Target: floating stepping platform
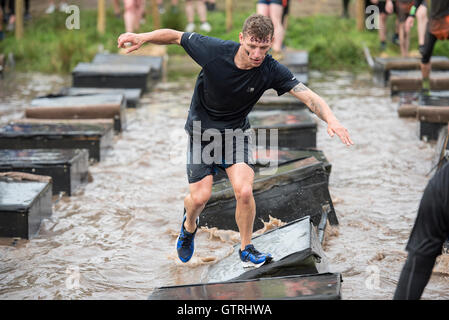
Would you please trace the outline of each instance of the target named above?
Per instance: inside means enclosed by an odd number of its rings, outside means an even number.
[[[289,52],[283,52],[284,58],[279,62],[283,64],[294,74],[307,74],[308,72],[308,64],[309,56],[307,51],[293,51]]]
[[[393,95],[397,94],[401,92],[416,92],[421,90],[422,86],[422,76],[421,71],[392,71],[390,78],[390,84],[391,94]],[[438,91],[442,91],[449,90],[449,71],[433,71],[430,76],[430,86],[433,90]]]
[[[253,231],[259,230],[265,226],[262,221],[268,221],[270,216],[279,219],[284,222],[290,222],[305,216],[311,216],[312,221],[317,227],[320,223],[324,212],[326,212],[330,225],[338,225],[338,221],[328,189],[328,179],[329,175],[324,168],[322,162],[312,157],[275,167],[260,169],[255,175],[253,186],[253,192],[256,204],[256,216]],[[232,186],[229,181],[225,179],[215,183],[212,188],[212,194],[200,218],[200,226],[213,227],[220,229],[239,231],[235,219],[236,201]],[[328,207],[328,213],[322,209]]]
[[[72,71],[72,87],[113,88],[137,88],[142,90],[142,92],[148,92],[152,85],[150,77],[150,66],[134,64],[115,64],[107,63],[103,64],[93,63],[79,63]]]
[[[126,100],[126,108],[137,108],[139,105],[139,101],[142,94],[142,90],[140,89],[111,88],[89,88],[73,87],[68,88],[63,88],[57,95],[49,96],[45,97],[48,98],[62,96],[81,96],[101,94],[119,94],[124,96]]]
[[[332,166],[326,157],[323,151],[313,148],[296,149],[274,149],[272,150],[264,148],[257,148],[253,153],[253,157],[255,161],[256,170],[274,165],[278,166],[305,159],[310,157],[314,157],[316,159],[321,162],[327,173],[330,175]]]
[[[449,91],[431,91],[429,96],[424,96],[419,92],[400,92],[400,99],[398,111],[398,115],[401,117],[409,117],[416,118],[417,116],[418,107],[420,104],[424,104],[432,105],[433,101],[438,105],[445,99],[449,99]],[[423,101],[427,101],[425,104]]]
[[[50,177],[32,175],[19,172],[10,172],[8,173],[0,173],[0,237],[15,237],[29,239],[33,237],[38,231],[42,220],[52,215],[52,183]]]
[[[410,118],[416,118],[417,113],[417,109],[419,101],[420,93],[416,92],[401,92],[400,95],[399,104],[397,112],[399,117]]]
[[[444,126],[449,122],[449,96],[439,96],[431,95],[429,96],[421,96],[419,101],[419,105],[417,108],[417,118],[419,119],[420,133],[420,139],[437,140],[440,129]]]
[[[309,77],[307,73],[293,73],[293,74],[296,78],[296,79],[302,83],[307,86],[309,83]]]
[[[286,93],[282,96],[278,96],[276,91],[273,89],[268,89],[259,100],[255,106],[255,110],[295,110],[307,108],[307,106],[301,101],[294,97],[288,93]]]
[[[405,70],[420,70],[420,64],[421,60],[418,58],[411,58],[413,57],[404,58],[400,57],[382,58],[379,57],[374,59],[374,73],[375,81],[380,84],[386,86],[390,79],[390,75],[392,71]],[[449,70],[449,58],[442,56],[433,56],[431,62],[432,70]]]
[[[316,148],[316,143],[317,123],[309,110],[304,109],[302,110],[294,110],[290,111],[278,110],[265,111],[257,110],[250,112],[248,116],[251,126],[255,130],[257,138],[257,146],[262,145],[269,146],[271,142],[270,139],[270,129],[278,129],[278,148],[290,148],[294,149],[307,148]],[[261,133],[261,129],[265,129],[266,142]]]
[[[262,169],[276,166],[276,167],[307,158],[313,157],[321,162],[328,175],[330,175],[332,166],[322,151],[314,148],[307,148],[295,150],[293,149],[276,149],[256,148],[253,152],[254,167],[255,173]],[[224,170],[220,169],[215,176],[214,174],[214,181],[215,183],[228,177]]]
[[[247,271],[243,268],[239,256],[239,250],[240,244],[235,245],[233,253],[210,267],[207,273],[207,282],[217,282],[237,280],[246,280],[271,277],[312,274],[328,272],[328,263],[323,251],[310,217],[306,217],[291,222],[281,227],[269,231],[259,236],[252,238],[252,242],[256,248],[264,252],[268,252],[273,256],[273,261],[258,268]]]
[[[161,79],[163,71],[163,56],[152,56],[144,55],[146,56],[132,55],[115,54],[103,53],[97,53],[92,62],[92,63],[97,64],[107,64],[111,65],[120,64],[128,64],[141,66],[150,67],[150,75],[152,79]]]
[[[32,100],[31,107],[26,108],[25,115],[27,118],[50,119],[100,119],[105,118],[114,120],[114,128],[118,133],[126,129],[126,101],[123,95],[119,94],[97,94],[99,95],[79,96],[75,96],[48,98],[40,98]]]
[[[41,123],[34,123],[14,122],[0,128],[0,145],[2,149],[87,149],[89,152],[89,159],[99,161],[105,157],[108,150],[112,147],[113,135],[112,127],[104,124],[74,124],[52,123],[43,124]]]
[[[0,172],[17,171],[46,176],[51,176],[53,183],[53,194],[58,194],[64,191],[69,196],[83,184],[87,183],[88,177],[88,151],[85,149],[24,149],[18,150],[0,149]]]
[[[280,277],[256,279],[252,280],[232,281],[203,284],[184,285],[158,288],[150,295],[149,300],[339,300],[342,298],[341,293],[341,286],[342,278],[340,273],[323,273],[322,274]]]

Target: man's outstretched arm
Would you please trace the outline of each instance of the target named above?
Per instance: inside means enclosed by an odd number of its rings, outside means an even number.
[[[183,32],[178,31],[170,29],[159,29],[151,32],[138,34],[134,33],[124,33],[119,36],[117,41],[118,43],[118,48],[126,48],[126,54],[136,50],[142,46],[143,44],[147,42],[161,45],[176,44],[180,45]],[[125,45],[128,43],[132,44],[129,46]]]
[[[352,141],[346,128],[342,126],[338,120],[334,115],[329,107],[325,101],[318,95],[301,83],[300,83],[290,90],[290,94],[291,94],[306,104],[312,112],[314,112],[317,116],[328,124],[327,132],[332,138],[336,134],[340,138],[342,142],[349,146],[354,144]]]

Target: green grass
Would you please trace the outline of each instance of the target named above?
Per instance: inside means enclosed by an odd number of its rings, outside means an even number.
[[[16,68],[20,71],[37,71],[47,73],[69,73],[78,63],[91,61],[100,47],[110,52],[117,52],[116,41],[118,35],[124,31],[123,19],[117,19],[111,9],[107,13],[107,32],[103,35],[99,35],[96,30],[97,13],[93,10],[82,10],[80,18],[80,30],[68,30],[65,26],[67,14],[56,12],[49,16],[40,16],[25,25],[25,34],[23,39],[17,42],[12,33],[8,33],[4,41],[0,42],[0,52],[6,53],[13,52],[17,63]],[[356,72],[369,70],[363,52],[363,45],[367,45],[373,56],[379,55],[379,42],[376,30],[360,32],[356,30],[355,19],[344,19],[334,16],[314,16],[303,18],[290,17],[285,43],[290,48],[309,50],[310,68],[323,71],[330,70],[350,70]],[[209,35],[223,39],[238,41],[238,36],[245,18],[254,12],[234,12],[234,22],[232,31],[228,33],[225,28],[225,14],[221,12],[209,13],[209,20],[214,30]],[[182,30],[186,23],[184,12],[175,15],[167,13],[162,17],[163,27],[172,28]],[[449,55],[449,41],[438,41],[434,53],[436,55]],[[168,54],[173,55],[185,55],[184,50],[178,46],[168,46]],[[387,53],[391,56],[399,56],[399,48],[389,42]],[[138,31],[147,32],[152,30],[151,15]],[[412,31],[411,50],[417,49],[416,23]],[[388,22],[391,31],[394,24],[394,19],[392,16]]]

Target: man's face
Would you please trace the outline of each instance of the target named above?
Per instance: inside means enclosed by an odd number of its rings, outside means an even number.
[[[253,67],[257,67],[261,65],[267,53],[271,47],[273,38],[269,36],[264,39],[260,39],[250,35],[244,35],[240,32],[239,37],[240,43],[244,50],[244,56],[247,60]]]

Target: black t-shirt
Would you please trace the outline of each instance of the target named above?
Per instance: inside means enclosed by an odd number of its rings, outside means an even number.
[[[432,19],[436,19],[444,17],[448,15],[449,15],[449,1],[447,0],[432,0],[431,4],[430,17]],[[425,1],[423,0],[415,0],[415,6],[417,7]]]
[[[300,83],[287,68],[268,55],[259,67],[246,70],[239,69],[234,62],[234,58],[239,48],[240,44],[233,41],[227,41],[194,33],[185,32],[181,39],[181,45],[185,50],[202,68],[197,79],[185,128],[191,135],[193,131],[193,121],[201,121],[201,131],[211,128],[217,129],[222,132],[226,129],[241,129],[245,130],[250,127],[247,116],[264,92],[268,89],[274,88],[280,96]]]

